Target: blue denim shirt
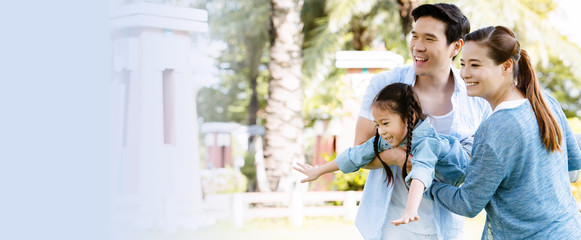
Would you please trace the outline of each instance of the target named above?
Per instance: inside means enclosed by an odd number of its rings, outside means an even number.
[[[380,239],[383,233],[383,225],[387,219],[388,207],[395,207],[390,203],[393,186],[388,187],[384,181],[386,172],[382,169],[375,169],[370,171],[365,184],[355,223],[363,237],[367,239]],[[454,110],[453,120],[450,131],[452,137],[463,140],[471,138],[479,125],[491,112],[489,104],[484,100],[480,98],[469,97],[466,92],[466,87],[457,70],[451,67],[455,82],[455,87],[451,100]],[[374,121],[371,112],[371,103],[379,91],[387,85],[398,82],[414,85],[416,78],[413,66],[407,66],[398,68],[378,74],[372,78],[363,98],[359,116]],[[434,204],[434,219],[428,219],[424,217],[422,221],[434,221],[439,239],[449,239],[455,237],[463,231],[463,220],[451,216],[450,212]],[[391,166],[394,177],[398,177],[399,167]],[[468,164],[463,163],[454,166],[460,168]],[[438,178],[438,172],[435,177]]]
[[[561,151],[548,152],[542,142],[536,118],[528,100],[516,107],[496,110],[479,128],[475,137],[472,160],[466,171],[465,183],[460,188],[440,183],[434,182],[429,192],[433,195],[435,201],[447,209],[461,215],[472,217],[485,208],[487,216],[482,239],[581,239],[581,217],[570,189],[568,171],[581,169],[581,153],[566,119],[557,101],[546,94],[546,99],[560,125],[563,135]]]
[[[439,181],[458,186],[464,181],[465,174],[463,170],[469,160],[469,156],[463,149],[457,138],[438,134],[431,124],[427,121],[420,120],[416,125],[412,132],[411,160],[413,168],[407,176],[405,181],[409,188],[412,179],[417,179],[421,181],[427,189],[432,183],[435,177]],[[367,165],[375,158],[375,154],[373,144],[376,138],[373,137],[361,145],[352,147],[339,154],[335,160],[342,172],[347,173],[354,172]],[[379,138],[379,151],[390,149],[391,147],[383,138]],[[405,146],[407,139],[405,139],[400,146]]]

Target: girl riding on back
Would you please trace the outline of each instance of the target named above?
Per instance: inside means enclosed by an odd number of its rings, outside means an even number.
[[[409,188],[409,192],[406,206],[399,218],[390,222],[396,225],[405,224],[419,220],[418,209],[424,191],[431,185],[434,178],[440,181],[457,186],[464,181],[464,175],[463,169],[470,158],[457,139],[444,135],[439,135],[423,114],[418,98],[410,85],[402,83],[394,83],[383,88],[376,96],[371,106],[372,113],[377,129],[376,135],[361,145],[352,147],[339,154],[336,159],[321,166],[313,166],[299,163],[294,169],[306,175],[302,182],[308,182],[316,180],[321,175],[339,170],[345,173],[353,172],[366,165],[376,157],[380,159],[379,152],[395,147],[406,148],[406,159],[401,169],[407,169],[408,161],[411,153],[411,161],[413,166],[409,174],[405,171],[399,173]],[[386,179],[388,186],[393,185],[394,178],[398,177],[398,173],[394,173],[390,167],[382,161],[380,161],[386,173]],[[366,202],[362,198],[361,205]]]

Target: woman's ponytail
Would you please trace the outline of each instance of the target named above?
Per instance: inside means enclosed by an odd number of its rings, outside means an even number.
[[[527,52],[523,48],[520,52],[520,58],[518,61],[517,88],[524,93],[526,97],[529,101],[535,114],[543,144],[547,150],[553,152],[557,150],[561,150],[560,144],[563,137],[561,130],[557,121],[543,97],[541,91],[536,75],[532,66]]]

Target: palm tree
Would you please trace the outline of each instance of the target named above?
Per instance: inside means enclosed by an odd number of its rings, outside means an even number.
[[[413,0],[384,1],[376,0],[361,0],[357,1],[343,0],[326,0],[319,4],[324,8],[324,14],[320,15],[315,19],[309,19],[310,15],[303,12],[306,29],[305,34],[304,57],[303,71],[307,79],[313,81],[315,85],[327,78],[334,68],[333,63],[336,51],[345,50],[367,50],[377,47],[383,46],[404,56],[408,55],[405,37],[411,30],[413,19],[410,14],[412,9],[419,4],[419,1]],[[315,22],[310,24],[306,22]]]
[[[581,79],[581,48],[570,42],[561,34],[547,21],[548,13],[554,9],[556,5],[553,0],[530,1],[532,0],[492,0],[488,1],[468,0],[455,0],[450,2],[459,6],[470,20],[472,30],[487,26],[503,25],[513,30],[517,35],[518,40],[521,42],[522,47],[528,51],[533,61],[547,65],[552,54],[571,65],[571,69],[578,80]]]
[[[336,97],[340,91],[350,91],[343,88],[341,84],[337,84],[346,70],[334,68],[335,53],[342,50],[367,50],[382,48],[395,52],[405,57],[409,56],[407,48],[406,37],[411,29],[412,18],[409,11],[420,2],[415,0],[382,1],[376,0],[360,0],[356,1],[344,0],[311,0],[305,2],[301,17],[304,23],[303,32],[305,36],[303,48],[303,80],[305,95],[305,101],[303,112],[307,124],[311,126],[316,120],[336,116],[341,107],[341,100]]]
[[[264,152],[266,173],[271,190],[283,191],[290,189],[290,177],[291,163],[295,161],[304,162],[304,157],[302,141],[303,120],[301,114],[302,107],[301,68],[301,51],[302,41],[300,13],[303,1],[297,0],[270,0],[270,13],[271,27],[270,62],[268,68],[270,72],[269,91],[266,108],[265,145]]]
[[[259,104],[257,90],[257,79],[260,72],[258,67],[262,64],[261,59],[265,50],[268,37],[268,9],[267,0],[258,0],[249,2],[241,1],[214,0],[206,2],[206,7],[210,13],[210,17],[211,35],[215,38],[220,39],[225,42],[228,46],[221,55],[219,62],[227,62],[230,69],[234,70],[234,74],[239,75],[242,73],[243,77],[247,79],[250,90],[250,99],[248,105],[247,120],[249,125],[253,125],[257,124],[257,113],[259,109]]]
[[[539,79],[544,87],[557,97],[568,116],[578,115],[581,111],[579,94],[581,83],[581,48],[570,41],[553,27],[548,20],[548,14],[557,7],[554,0],[491,0],[486,2],[474,0],[451,1],[460,7],[470,20],[473,30],[487,26],[503,25],[513,30],[516,34],[522,48],[527,50],[536,68]]]

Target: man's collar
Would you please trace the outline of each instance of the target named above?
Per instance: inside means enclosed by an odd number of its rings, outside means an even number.
[[[454,80],[454,92],[458,93],[459,92],[461,93],[466,91],[466,86],[464,80],[461,78],[459,70],[450,65],[450,70],[452,73]],[[411,81],[407,83],[414,87],[417,79],[417,75],[415,73],[415,69],[414,71],[410,71],[409,75],[407,79],[411,79]]]
[[[454,78],[455,86],[454,92],[459,92],[461,93],[466,92],[466,86],[464,80],[461,78],[459,70],[451,66],[450,67]]]

